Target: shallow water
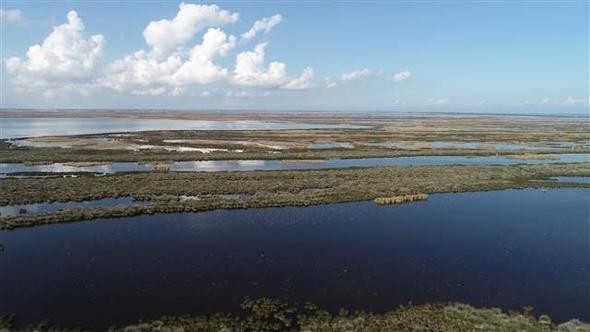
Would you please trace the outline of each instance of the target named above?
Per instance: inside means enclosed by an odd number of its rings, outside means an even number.
[[[573,318],[590,321],[589,298],[590,244],[587,237],[590,230],[590,189],[557,189],[546,191],[529,189],[474,193],[431,195],[428,201],[396,206],[377,206],[372,201],[318,206],[216,211],[186,214],[167,214],[54,225],[0,232],[0,241],[7,250],[0,254],[0,312],[16,313],[22,323],[53,317],[56,323],[102,328],[112,323],[120,324],[167,314],[199,314],[234,310],[244,297],[273,296],[302,302],[311,301],[332,311],[343,307],[376,311],[387,310],[408,302],[459,301],[481,306],[520,310],[524,305],[533,305],[536,314],[547,313],[557,322]]]
[[[352,143],[344,142],[333,142],[331,143],[315,143],[308,145],[309,150],[310,149],[351,149],[355,147]]]
[[[191,172],[245,171],[262,170],[285,170],[308,169],[343,168],[358,167],[387,166],[450,165],[502,165],[525,164],[570,163],[590,162],[590,154],[561,154],[559,160],[521,160],[498,156],[471,157],[461,156],[426,156],[379,158],[342,159],[331,159],[323,161],[309,162],[303,161],[299,162],[293,161],[286,162],[278,160],[229,160],[207,161],[184,161],[170,163],[170,171]],[[13,173],[32,172],[66,173],[79,172],[109,173],[144,171],[151,171],[154,167],[150,164],[143,164],[131,162],[116,162],[109,164],[83,167],[67,166],[62,163],[57,163],[46,165],[25,165],[21,163],[0,163],[0,175],[9,175]]]
[[[564,177],[552,177],[551,179],[555,180],[559,182],[581,183],[590,183],[590,177],[568,177],[562,176]]]
[[[113,207],[120,205],[133,205],[146,204],[146,202],[136,201],[129,197],[122,197],[120,198],[107,198],[96,200],[76,202],[73,201],[69,202],[60,202],[42,203],[26,204],[10,205],[0,206],[0,214],[3,216],[32,215],[42,213],[49,213],[64,209],[79,208]],[[25,209],[25,211],[21,211],[21,209]]]
[[[211,121],[189,120],[149,119],[123,118],[10,118],[0,117],[0,139],[39,136],[68,135],[74,135],[121,132],[131,132],[157,130],[255,130],[335,128],[359,128],[359,126],[346,125],[316,124],[285,122],[239,121]]]

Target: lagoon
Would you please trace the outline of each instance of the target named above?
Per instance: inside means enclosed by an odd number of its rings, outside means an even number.
[[[331,310],[341,308],[383,311],[408,302],[458,301],[475,305],[519,310],[526,305],[534,306],[536,314],[547,313],[558,322],[574,318],[590,320],[588,291],[590,287],[590,244],[587,238],[590,228],[590,189],[554,189],[546,191],[528,189],[487,192],[431,195],[428,201],[396,206],[379,206],[370,201],[317,206],[215,211],[200,213],[162,214],[54,225],[0,232],[0,241],[7,250],[0,253],[0,312],[15,313],[20,324],[52,317],[57,324],[103,328],[111,324],[121,324],[168,314],[204,314],[235,309],[243,297],[281,297],[300,302],[309,301]]]
[[[48,118],[41,117],[25,118],[18,118],[0,117],[0,139],[10,139],[28,137],[65,135],[79,135],[105,133],[130,132],[162,130],[270,130],[289,129],[352,128],[360,128],[361,126],[331,124],[317,124],[290,122],[241,121],[216,121],[194,120],[153,119],[133,118],[68,118],[64,117]]]

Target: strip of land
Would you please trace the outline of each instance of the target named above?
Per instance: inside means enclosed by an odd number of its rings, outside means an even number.
[[[92,200],[111,197],[131,197],[138,200],[148,200],[151,204],[136,206],[123,206],[86,209],[71,209],[51,213],[28,216],[0,216],[0,228],[5,229],[100,218],[121,217],[145,214],[181,212],[193,212],[222,209],[298,206],[368,200],[377,198],[424,193],[467,192],[532,187],[577,187],[590,188],[590,183],[565,183],[550,181],[529,181],[547,179],[554,176],[590,176],[590,163],[573,164],[518,165],[504,166],[410,166],[315,170],[191,173],[172,172],[166,173],[122,173],[106,176],[91,176],[12,179],[8,178],[0,180],[0,205],[7,205],[58,201],[62,202]]]

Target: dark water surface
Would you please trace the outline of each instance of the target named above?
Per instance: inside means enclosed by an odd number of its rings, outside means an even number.
[[[0,254],[0,312],[15,313],[21,324],[52,317],[57,323],[102,328],[111,324],[131,323],[141,318],[154,318],[167,314],[199,314],[234,310],[243,297],[273,296],[298,301],[310,301],[331,310],[341,308],[383,311],[408,302],[459,301],[474,305],[518,309],[532,304],[536,314],[547,313],[556,321],[578,318],[590,321],[590,293],[590,189],[557,189],[546,191],[528,189],[491,192],[431,195],[428,201],[398,206],[377,206],[372,201],[297,208],[293,207],[240,210],[222,210],[202,213],[170,214],[90,221],[0,232],[0,241],[7,250]]]

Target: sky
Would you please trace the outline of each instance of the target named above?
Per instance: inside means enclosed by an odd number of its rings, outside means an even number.
[[[335,1],[230,1],[208,2],[142,1],[20,1],[1,1],[1,107],[6,108],[102,108],[294,110],[367,111],[589,112],[589,1],[377,1],[373,2]]]

